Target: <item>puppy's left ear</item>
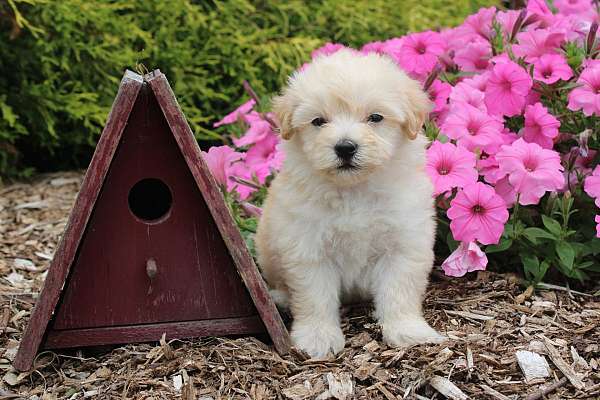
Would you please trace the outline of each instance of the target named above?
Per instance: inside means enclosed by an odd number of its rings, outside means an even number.
[[[406,104],[403,128],[408,138],[412,140],[416,139],[419,133],[432,108],[432,104],[426,92],[420,88],[420,84],[415,81],[412,81],[404,94]]]
[[[289,140],[295,132],[295,130],[292,125],[292,118],[295,104],[290,94],[285,92],[282,95],[274,97],[272,100],[273,111],[277,118],[282,139]]]

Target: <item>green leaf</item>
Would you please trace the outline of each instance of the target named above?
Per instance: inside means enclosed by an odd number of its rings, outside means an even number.
[[[589,276],[582,270],[573,269],[570,273],[569,275],[572,279],[573,278],[577,279],[582,282],[589,278]]]
[[[540,265],[537,273],[535,279],[536,283],[541,282],[544,277],[550,266],[549,262],[547,261],[543,261]]]
[[[548,230],[550,233],[557,237],[557,238],[561,236],[562,230],[562,228],[559,222],[547,216],[543,215],[542,216],[542,220],[544,225]]]
[[[576,265],[576,268],[579,269],[586,269],[592,267],[596,264],[598,265],[598,264],[592,261],[586,261]]]
[[[534,280],[539,274],[539,262],[538,257],[530,253],[521,253],[520,256],[524,269],[525,275],[528,280]]]
[[[573,266],[575,255],[575,251],[571,245],[568,242],[560,241],[555,243],[555,249],[557,254],[564,265],[569,270],[573,268]]]
[[[17,121],[17,115],[13,112],[12,108],[5,103],[3,98],[0,98],[0,113],[2,117],[7,123],[10,128],[14,127]]]
[[[575,256],[576,258],[583,257],[583,256],[587,250],[588,250],[586,245],[584,243],[574,242],[570,242],[571,246],[572,246],[574,251],[575,251]]]
[[[578,87],[580,87],[584,85],[580,83],[572,82],[574,83],[569,83],[562,86],[557,89],[558,90],[569,90],[569,91]]]
[[[499,244],[495,245],[486,246],[485,251],[488,255],[489,254],[505,251],[511,247],[513,242],[512,239],[504,238],[502,238]]]
[[[452,252],[457,249],[460,243],[454,239],[451,231],[449,231],[446,237],[446,242],[450,251]]]
[[[597,272],[595,273],[600,273],[600,264],[596,264],[591,267],[585,269],[586,271]]]
[[[596,255],[600,253],[600,239],[599,239],[595,237],[593,239],[588,242],[587,241],[587,245],[591,253],[591,254]]]
[[[557,238],[549,232],[540,228],[535,227],[531,227],[523,230],[523,235],[533,243],[536,244],[538,243],[538,239],[543,239],[556,240]]]

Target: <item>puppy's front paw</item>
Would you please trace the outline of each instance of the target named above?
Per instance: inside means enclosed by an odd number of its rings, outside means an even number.
[[[291,336],[293,343],[297,348],[302,350],[309,354],[311,358],[324,358],[332,353],[335,355],[343,349],[345,344],[345,339],[342,331],[339,326],[323,324],[296,324],[293,325]]]
[[[436,331],[423,319],[403,319],[390,323],[384,324],[382,327],[382,332],[385,342],[394,347],[401,347],[424,343],[440,343],[446,340],[447,338]]]

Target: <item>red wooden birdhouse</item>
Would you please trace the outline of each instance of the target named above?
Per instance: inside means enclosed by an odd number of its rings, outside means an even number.
[[[38,350],[159,340],[164,332],[168,338],[177,338],[218,335],[269,333],[277,350],[286,353],[289,346],[288,333],[236,226],[217,186],[201,156],[199,148],[164,75],[157,70],[143,77],[129,71],[125,74],[62,238],[51,265],[42,291],[22,340],[13,366],[20,370],[30,369]]]

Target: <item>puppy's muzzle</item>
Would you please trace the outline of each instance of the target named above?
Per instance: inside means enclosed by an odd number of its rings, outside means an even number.
[[[351,140],[347,139],[342,139],[334,146],[334,150],[337,156],[345,163],[350,163],[352,159],[355,155],[358,149],[358,145]]]

